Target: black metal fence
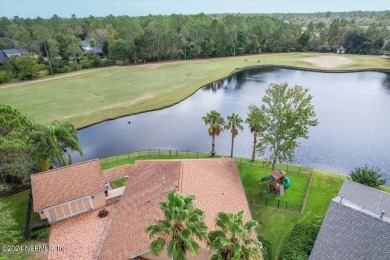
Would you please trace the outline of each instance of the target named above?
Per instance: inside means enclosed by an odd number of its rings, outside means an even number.
[[[102,165],[113,163],[126,160],[135,159],[143,157],[164,157],[171,158],[169,157],[184,158],[211,158],[210,153],[199,152],[183,151],[175,150],[153,149],[147,149],[114,156],[106,158],[100,159]],[[311,168],[293,165],[287,164],[277,164],[277,168],[284,171],[302,174],[311,175],[314,169]],[[235,157],[236,163],[240,165],[245,165],[253,167],[257,167],[270,169],[271,165],[265,161],[257,159],[258,160],[253,161],[247,158]],[[216,155],[215,158],[228,157],[227,155]]]
[[[288,210],[292,211],[301,212],[303,204],[301,203],[296,203],[277,199],[251,195],[246,194],[249,205],[250,204],[265,206],[270,207],[278,209]]]
[[[100,159],[101,164],[103,165],[127,160],[140,158],[145,157],[160,157],[187,158],[211,158],[210,154],[209,153],[197,152],[183,151],[175,150],[153,149],[148,149],[146,150],[142,150],[114,156],[106,158]],[[223,156],[217,155],[216,154],[216,158],[219,158]]]
[[[27,207],[27,211],[25,219],[24,228],[23,235],[24,233],[24,238],[27,240],[29,238],[30,226],[31,215],[33,202],[32,193],[30,189],[28,205]]]

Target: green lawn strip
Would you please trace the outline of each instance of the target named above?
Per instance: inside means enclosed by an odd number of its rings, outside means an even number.
[[[17,251],[1,252],[0,255],[0,259],[13,260],[37,259],[46,259],[47,257],[47,253],[43,251],[40,251],[42,252],[30,250],[31,251],[25,250],[20,250],[22,251]],[[23,247],[28,246],[26,247],[33,246],[47,246],[47,244],[36,240],[27,240],[29,241],[25,241],[17,245]]]
[[[28,201],[30,190],[26,190],[2,199],[1,200],[7,204],[6,209],[11,211],[15,220],[17,223],[17,229],[22,233],[23,231],[26,213],[27,209]]]
[[[127,181],[127,178],[121,178],[110,182],[111,187],[114,189],[125,186]]]
[[[26,190],[21,192],[20,192],[2,199],[1,200],[1,201],[6,203],[7,204],[6,209],[12,212],[13,217],[15,220],[17,224],[17,229],[20,233],[22,238],[25,221],[27,209],[28,201],[30,190]],[[30,223],[41,220],[40,219],[39,214],[32,212],[31,217]]]
[[[300,220],[301,215],[298,213],[277,209],[269,207],[250,204],[252,218],[260,223],[259,234],[265,236],[265,239],[269,240],[272,246],[272,258],[275,259],[275,257],[279,255],[283,247],[283,243],[285,242],[296,223]]]
[[[248,66],[258,66],[257,59],[261,60],[261,65],[284,65],[315,69],[322,69],[315,64],[308,62],[304,59],[327,56],[338,57],[341,55],[316,53],[282,53],[278,54],[266,54],[247,56],[248,62],[244,62],[242,57],[234,57],[198,60],[193,60],[159,63],[152,63],[135,66],[111,67],[78,71],[73,73],[58,75],[54,78],[6,88],[0,88],[0,103],[8,104],[34,118],[37,123],[48,123],[55,119],[70,121],[78,128],[109,119],[118,117],[166,107],[176,103],[186,98],[201,87],[211,82],[229,75],[237,68]],[[344,55],[341,57],[353,60],[351,64],[333,67],[333,69],[344,70],[374,68],[390,68],[389,60],[376,56],[352,55]]]
[[[382,186],[384,185],[380,186],[380,189],[383,191],[390,193],[390,187],[388,186]]]

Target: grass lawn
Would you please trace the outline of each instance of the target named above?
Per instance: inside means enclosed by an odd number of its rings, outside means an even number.
[[[133,66],[112,67],[77,71],[70,73],[19,84],[12,83],[0,86],[0,103],[8,104],[33,118],[37,123],[48,123],[55,119],[69,121],[79,128],[108,119],[155,109],[167,107],[184,99],[206,84],[226,76],[233,72],[239,67],[258,65],[257,60],[261,59],[261,65],[285,65],[317,69],[325,69],[348,70],[370,68],[390,68],[390,59],[385,59],[378,56],[349,55],[324,54],[316,53],[282,53],[278,54],[266,54],[247,56],[248,62],[244,62],[242,57],[235,57],[208,59],[155,63]],[[328,62],[322,62],[325,58]],[[341,58],[345,62],[339,62]]]
[[[114,189],[125,186],[127,181],[127,178],[120,178],[118,179],[117,179],[113,181],[110,182],[110,184],[112,188],[113,189]]]
[[[339,175],[324,173],[325,172],[314,171],[307,202],[304,213],[300,214],[287,211],[274,209],[269,207],[261,206],[251,205],[251,209],[252,217],[261,223],[259,233],[265,236],[271,243],[273,247],[272,249],[274,258],[277,259],[282,251],[283,246],[296,223],[300,221],[310,222],[314,220],[316,216],[323,216],[325,215],[331,199],[336,196],[342,184],[344,177]],[[292,180],[290,189],[294,189],[294,183]],[[253,168],[253,172],[256,172],[257,168]]]

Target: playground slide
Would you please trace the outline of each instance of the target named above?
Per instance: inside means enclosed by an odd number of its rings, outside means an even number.
[[[285,177],[284,185],[284,189],[288,189],[290,186],[291,182],[288,177]]]

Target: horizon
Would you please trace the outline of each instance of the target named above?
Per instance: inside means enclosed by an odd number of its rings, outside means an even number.
[[[128,16],[135,17],[153,15],[161,15],[168,16],[174,14],[190,15],[195,14],[204,13],[208,15],[217,14],[257,14],[261,15],[272,14],[298,14],[323,13],[330,12],[334,13],[347,12],[356,12],[389,11],[390,5],[388,9],[384,8],[387,1],[383,0],[374,0],[369,2],[362,0],[358,1],[344,0],[316,0],[315,6],[306,0],[297,0],[293,1],[289,0],[261,1],[247,0],[200,0],[196,1],[186,0],[135,0],[131,1],[117,0],[110,1],[106,0],[66,0],[37,0],[33,1],[21,0],[0,0],[0,17],[12,18],[16,16],[22,18],[29,18],[34,19],[38,17],[47,19],[56,15],[62,18],[70,18],[74,13],[78,19],[91,16],[98,17],[105,17],[110,15],[117,16]]]

